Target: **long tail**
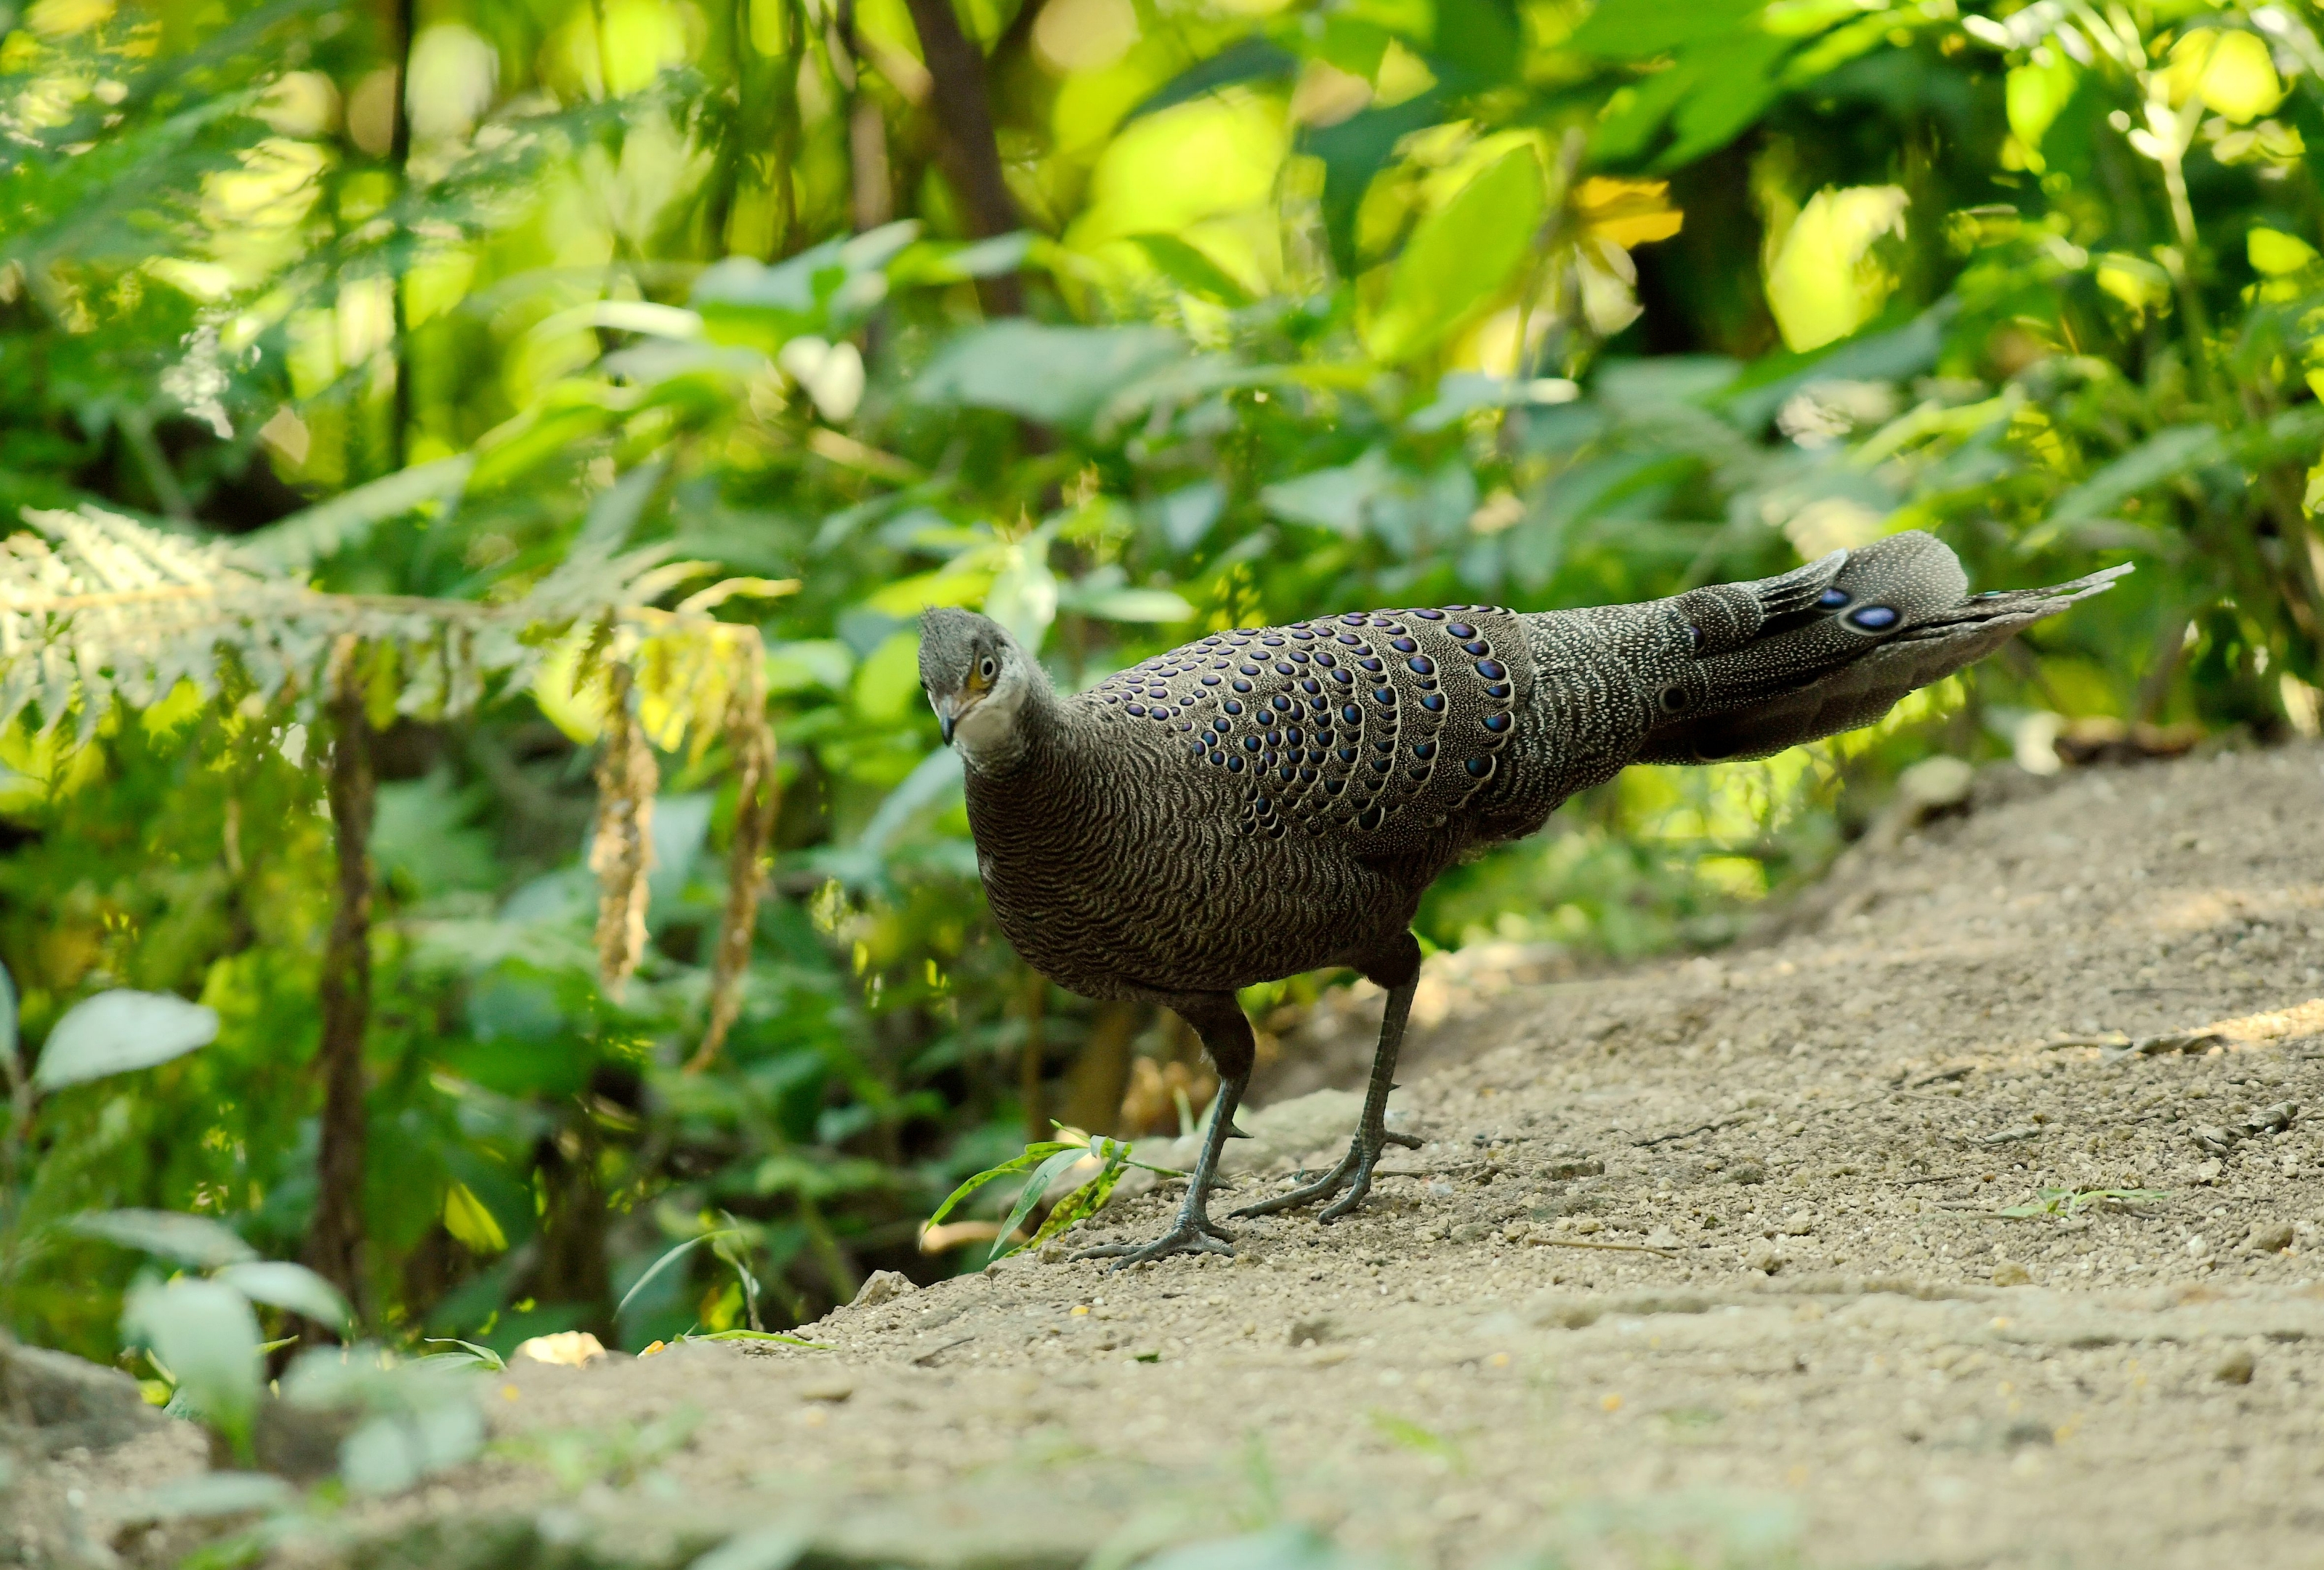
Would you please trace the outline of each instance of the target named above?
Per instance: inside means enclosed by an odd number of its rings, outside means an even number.
[[[2124,564],[2063,584],[2037,589],[1968,595],[1967,577],[1951,550],[1930,534],[1912,531],[1824,559],[1776,579],[1695,591],[1676,603],[1690,607],[1701,653],[1684,682],[1666,690],[1665,718],[1652,725],[1637,762],[1696,762],[1762,756],[1877,721],[1900,699],[1989,653],[2019,630],[2105,589],[2133,568]]]

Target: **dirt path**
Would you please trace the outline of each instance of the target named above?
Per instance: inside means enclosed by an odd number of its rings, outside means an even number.
[[[1406,1125],[1428,1136],[1360,1216],[1327,1229],[1301,1215],[1241,1224],[1239,1258],[1126,1271],[1032,1259],[832,1316],[807,1332],[833,1350],[758,1353],[703,1344],[575,1370],[520,1365],[501,1383],[493,1422],[531,1453],[349,1519],[376,1535],[365,1563],[678,1565],[741,1526],[795,1521],[835,1564],[1126,1565],[1152,1547],[1294,1520],[1397,1565],[2314,1565],[2324,1525],[2324,1141],[2308,1112],[2324,1102],[2324,751],[2311,748],[2085,774],[1842,863],[1814,929],[1759,949],[1449,1004],[1429,1056],[1444,1066],[1400,1094]],[[1261,1156],[1328,1144],[1313,1101],[1263,1117]],[[2013,1218],[2055,1191],[2162,1190],[2135,1205],[2103,1200]],[[1150,1233],[1169,1195],[1109,1210],[1102,1234]],[[1326,1565],[1290,1552],[1249,1565]]]

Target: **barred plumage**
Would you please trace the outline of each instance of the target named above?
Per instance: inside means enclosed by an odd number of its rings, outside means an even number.
[[[1065,697],[998,624],[962,611],[928,613],[921,656],[924,686],[965,761],[969,815],[992,912],[1023,958],[1060,984],[1096,998],[1139,998],[1176,1009],[1198,1029],[1220,1069],[1223,1089],[1178,1226],[1133,1256],[1226,1247],[1204,1211],[1204,1192],[1250,1067],[1250,1032],[1232,996],[1239,987],[1323,966],[1352,965],[1390,992],[1365,1119],[1347,1159],[1326,1178],[1242,1214],[1347,1193],[1327,1218],[1360,1201],[1387,1135],[1379,1123],[1419,956],[1408,926],[1428,883],[1462,854],[1535,832],[1563,800],[1634,762],[1695,762],[1757,755],[1875,721],[1900,698],[1989,651],[2019,628],[2107,586],[2123,567],[2052,588],[1972,596],[1950,550],[1918,532],[1900,534],[1767,580],[1709,587],[1645,604],[1535,614],[1471,605],[1371,612],[1213,634]]]

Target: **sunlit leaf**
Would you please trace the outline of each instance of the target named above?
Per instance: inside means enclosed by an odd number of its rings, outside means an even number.
[[[246,1447],[261,1390],[261,1334],[248,1301],[241,1292],[217,1281],[181,1278],[161,1286],[147,1280],[132,1290],[124,1312],[124,1335],[149,1347],[177,1381],[175,1398],[240,1448]]]
[[[213,1010],[170,994],[121,989],[98,994],[78,1004],[58,1021],[44,1043],[32,1080],[36,1089],[51,1090],[164,1063],[210,1042],[218,1033],[218,1017]]]
[[[960,1203],[986,1185],[1001,1178],[1036,1168],[1056,1155],[1068,1150],[1081,1152],[1084,1147],[1067,1141],[1038,1141],[1028,1145],[1019,1156],[970,1178],[958,1186],[927,1219],[925,1224],[932,1226],[942,1223]]]
[[[258,1261],[257,1251],[237,1233],[220,1222],[190,1214],[145,1209],[124,1209],[77,1214],[60,1224],[64,1231],[138,1250],[180,1264],[203,1269],[249,1264]]]
[[[455,1182],[447,1187],[442,1217],[447,1233],[474,1253],[489,1255],[504,1251],[508,1245],[504,1231],[492,1213],[466,1184]],[[661,827],[657,814],[656,827]]]
[[[2267,42],[2252,32],[2221,28],[2199,28],[2185,34],[2174,46],[2161,78],[2172,104],[2180,104],[2190,97],[2200,97],[2204,106],[2236,124],[2245,124],[2275,108],[2285,90],[2275,70]]]
[[[1423,221],[1392,267],[1386,302],[1365,327],[1366,346],[1380,360],[1397,364],[1434,347],[1491,303],[1532,248],[1543,218],[1545,202],[1541,163],[1530,145],[1513,149],[1480,172],[1447,204]]]
[[[323,1325],[336,1327],[350,1324],[354,1315],[338,1289],[310,1269],[292,1262],[263,1261],[232,1263],[217,1271],[213,1279],[240,1292],[251,1300],[293,1312]]]
[[[990,1257],[998,1258],[1012,1251],[1011,1237],[1062,1174],[1090,1157],[1086,1147],[1074,1146],[1049,1156],[1035,1168],[1001,1226]]]

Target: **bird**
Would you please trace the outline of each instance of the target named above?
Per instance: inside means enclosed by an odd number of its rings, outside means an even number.
[[[1123,1266],[1179,1253],[1232,1253],[1233,1236],[1208,1214],[1219,1159],[1250,1076],[1256,1048],[1237,990],[1313,970],[1349,966],[1386,992],[1382,1023],[1358,1124],[1346,1154],[1321,1177],[1233,1213],[1250,1217],[1324,1202],[1327,1223],[1363,1204],[1385,1147],[1420,1143],[1383,1122],[1423,956],[1411,927],[1425,890],[1455,861],[1537,831],[1563,800],[1636,763],[1690,764],[1752,758],[1875,723],[1902,698],[1992,651],[2023,627],[2111,586],[2128,564],[2044,588],[1972,594],[1954,552],[1928,532],[1906,531],[1764,579],[1708,586],[1644,603],[1532,613],[1471,605],[1352,612],[1213,633],[1067,694],[1004,626],[964,608],[932,608],[923,614],[919,674],[944,741],[961,755],[969,823],[990,911],[1020,957],[1056,984],[1097,1000],[1134,1000],[1173,1011],[1196,1032],[1221,1080],[1185,1195],[1169,1227],[1152,1241],[1083,1251]]]

